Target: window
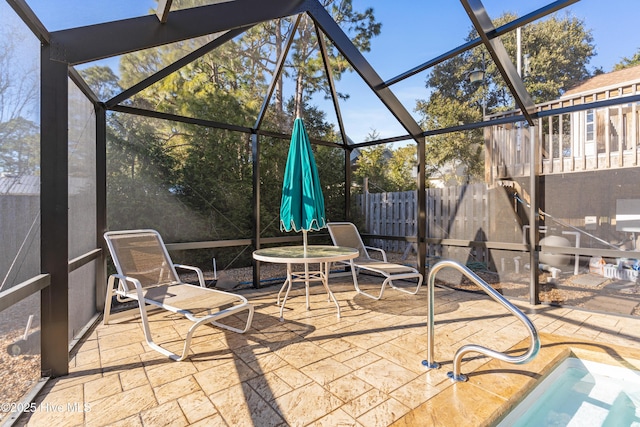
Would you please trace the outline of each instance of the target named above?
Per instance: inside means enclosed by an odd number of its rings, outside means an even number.
[[[595,110],[591,109],[586,111],[586,142],[594,142],[595,138]]]

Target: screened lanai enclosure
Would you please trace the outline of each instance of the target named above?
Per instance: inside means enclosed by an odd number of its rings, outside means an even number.
[[[630,15],[636,3],[565,0],[524,2],[465,0],[416,4],[336,0],[159,0],[139,2],[80,2],[7,0],[0,3],[0,246],[0,324],[3,403],[27,397],[50,378],[68,375],[70,349],[101,316],[111,265],[102,235],[108,230],[148,228],[160,231],[175,261],[222,273],[248,268],[249,275],[233,285],[266,287],[278,280],[250,256],[255,249],[301,242],[300,234],[280,232],[279,213],[282,183],[293,120],[302,117],[312,143],[324,194],[328,221],[354,221],[369,244],[384,248],[402,262],[415,265],[424,276],[438,259],[455,259],[474,269],[506,297],[530,302],[571,306],[629,316],[639,315],[640,225],[639,154],[640,142],[640,71],[637,36],[618,18]],[[464,279],[450,274],[443,285],[470,291]],[[330,244],[328,232],[310,233],[310,242]]]

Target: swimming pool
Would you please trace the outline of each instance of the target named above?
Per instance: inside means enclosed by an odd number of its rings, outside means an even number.
[[[589,361],[572,357],[565,360],[498,424],[498,427],[535,426],[573,426],[577,427],[596,426],[607,426],[611,427],[628,426],[640,427],[640,371]]]

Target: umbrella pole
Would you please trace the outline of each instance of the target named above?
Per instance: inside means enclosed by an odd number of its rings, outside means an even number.
[[[303,229],[303,241],[304,255],[306,258],[307,250],[307,230]]]
[[[307,310],[310,310],[309,297],[309,268],[306,259],[304,261],[305,273],[305,286],[306,306]],[[306,258],[307,254],[307,230],[303,228],[303,239],[304,257]]]

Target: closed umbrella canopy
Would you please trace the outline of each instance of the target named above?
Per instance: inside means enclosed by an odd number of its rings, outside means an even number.
[[[324,199],[317,169],[309,138],[301,118],[295,118],[283,183],[280,213],[280,231],[303,231],[306,245],[306,232],[310,230],[320,230],[326,226]]]

